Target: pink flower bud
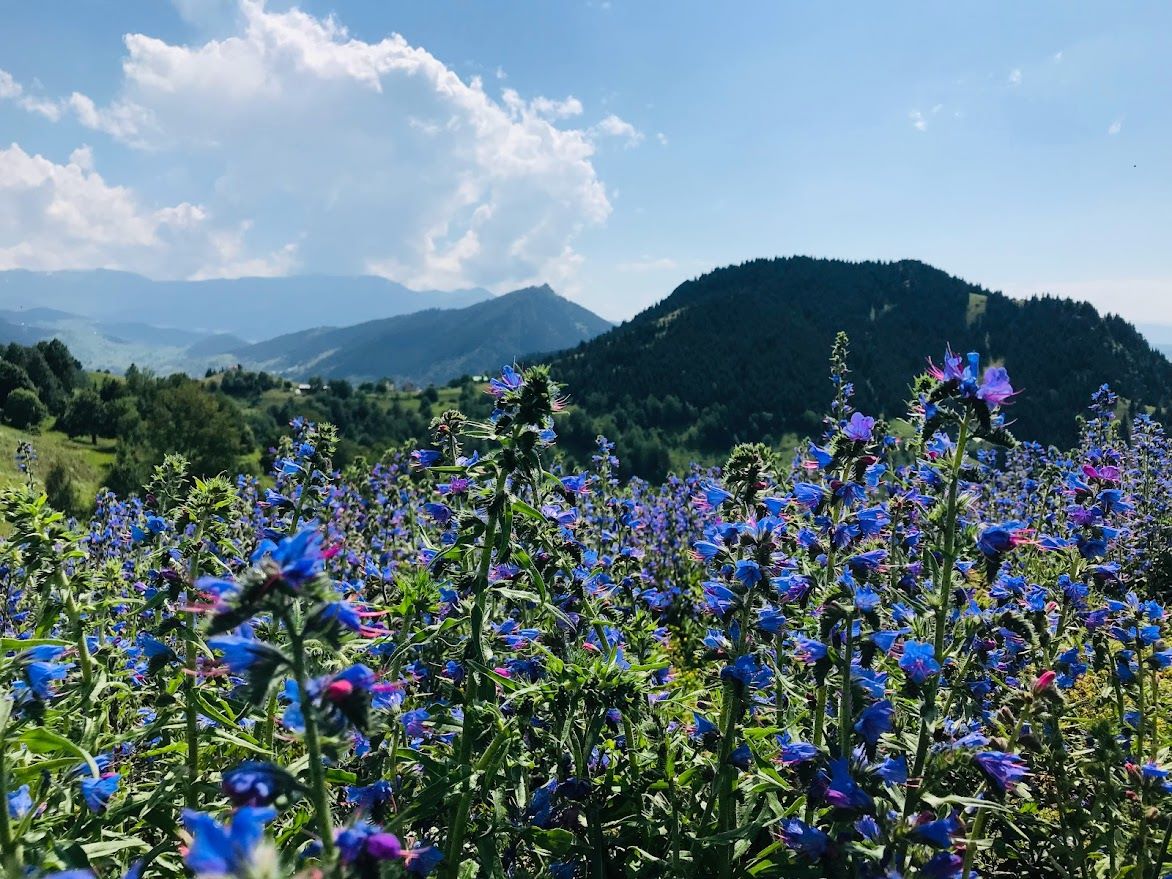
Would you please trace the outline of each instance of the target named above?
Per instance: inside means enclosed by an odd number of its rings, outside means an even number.
[[[325,699],[332,702],[339,702],[345,700],[353,693],[354,687],[350,681],[342,679],[333,681],[325,688],[324,695]]]
[[[1033,690],[1034,694],[1040,694],[1052,688],[1057,677],[1057,673],[1053,670],[1046,670],[1038,676],[1033,686]]]

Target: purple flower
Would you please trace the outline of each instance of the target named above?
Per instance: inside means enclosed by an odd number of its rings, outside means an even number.
[[[844,809],[870,811],[874,810],[874,802],[871,796],[856,782],[851,774],[848,761],[843,758],[836,758],[830,762],[830,773],[829,782],[824,793],[825,800],[832,805]]]
[[[875,418],[865,416],[859,412],[854,412],[843,430],[844,435],[849,439],[856,442],[867,442],[872,441],[875,423]]]
[[[991,408],[1005,404],[1015,393],[1006,370],[1002,367],[989,367],[984,374],[983,381],[976,394],[977,398],[982,400]]]
[[[998,751],[979,752],[974,756],[974,760],[990,779],[1004,792],[1019,782],[1028,774],[1028,770],[1017,755]]]

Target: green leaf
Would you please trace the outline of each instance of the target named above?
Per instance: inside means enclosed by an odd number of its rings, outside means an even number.
[[[20,736],[19,741],[26,745],[34,754],[47,754],[65,751],[75,754],[87,764],[93,777],[98,778],[101,773],[93,757],[85,750],[71,741],[43,727],[37,727],[27,731]]]

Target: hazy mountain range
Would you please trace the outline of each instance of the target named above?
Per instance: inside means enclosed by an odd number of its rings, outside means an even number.
[[[164,375],[177,371],[201,376],[207,369],[239,364],[300,379],[312,375],[360,379],[387,377],[416,384],[447,381],[463,373],[490,370],[529,353],[567,348],[610,328],[610,323],[553,292],[547,285],[496,296],[481,288],[450,291],[415,291],[381,278],[315,276],[196,281],[153,281],[138,275],[111,271],[36,272],[15,270],[0,272],[0,340],[28,344],[53,337],[61,339],[88,368],[121,372],[133,363]]]
[[[821,377],[834,332],[844,328],[851,336],[860,402],[878,412],[896,412],[909,379],[945,343],[980,350],[1008,365],[1017,385],[1027,388],[1012,413],[1024,435],[1052,442],[1065,440],[1093,387],[1108,380],[1125,398],[1165,411],[1172,407],[1172,367],[1131,324],[1081,303],[1049,297],[1017,301],[915,261],[854,263],[798,257],[750,262],[717,270],[681,285],[664,300],[617,327],[542,285],[495,297],[486,290],[414,291],[377,277],[248,278],[229,281],[158,282],[122,272],[0,272],[0,340],[28,343],[57,336],[90,368],[123,370],[132,362],[165,374],[238,364],[295,378],[391,379],[421,385],[492,370],[514,360],[550,359],[585,417],[603,422],[581,427],[584,435],[633,428],[665,445],[722,450],[731,440],[816,431],[825,393]],[[1149,326],[1148,340],[1172,350],[1172,328]],[[613,427],[604,422],[622,412]]]
[[[11,270],[0,272],[0,309],[49,308],[108,324],[126,322],[161,327],[176,327],[203,334],[228,333],[249,341],[258,341],[324,324],[348,324],[436,308],[461,308],[490,298],[493,294],[481,288],[447,291],[416,291],[377,276],[336,277],[311,275],[273,278],[213,279],[197,281],[157,281],[126,272],[104,270],[45,272]]]

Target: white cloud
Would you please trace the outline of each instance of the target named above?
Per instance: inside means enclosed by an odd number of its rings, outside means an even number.
[[[593,156],[608,137],[632,147],[644,138],[633,125],[611,114],[594,125],[566,125],[585,111],[579,99],[524,98],[509,88],[497,100],[487,94],[479,78],[463,79],[429,52],[394,34],[374,43],[355,38],[333,17],[319,18],[299,10],[269,11],[261,0],[240,0],[233,33],[183,45],[140,34],[126,35],[121,89],[104,107],[79,92],[53,104],[59,112],[132,147],[171,157],[200,188],[188,195],[219,225],[195,246],[170,262],[190,275],[289,270],[294,264],[313,272],[377,271],[418,287],[480,285],[501,289],[535,281],[569,280],[580,263],[573,241],[584,227],[605,221],[612,209],[608,194],[594,167]]]
[[[61,106],[59,102],[28,94],[22,85],[7,71],[0,69],[0,100],[13,100],[19,106],[29,112],[38,114],[52,121],[57,121],[61,115]]]
[[[1107,133],[1112,136],[1118,135],[1122,131],[1123,125],[1123,119],[1116,119],[1108,126]]]
[[[6,71],[0,68],[0,99],[11,99],[19,97],[23,91],[22,86]]]
[[[1008,77],[1008,82],[1014,86],[1020,85],[1022,81],[1022,72],[1020,68],[1015,68],[1010,73]]]
[[[643,141],[644,135],[634,125],[611,113],[590,129],[595,135],[620,138],[624,140],[627,147],[634,147]]]
[[[656,138],[659,144],[666,147],[669,143],[668,137],[662,132],[656,132]]]
[[[926,131],[928,127],[928,123],[922,112],[918,110],[914,110],[909,113],[909,118],[914,128],[918,131],[922,132]]]
[[[29,154],[16,144],[0,150],[0,270],[17,267],[47,270],[102,267],[133,270],[159,275],[193,275],[220,257],[217,238],[223,234],[211,223],[209,214],[202,206],[185,202],[157,209],[144,205],[131,189],[109,184],[93,168],[93,153],[87,145],[73,151],[67,164],[58,164],[42,156]]]

